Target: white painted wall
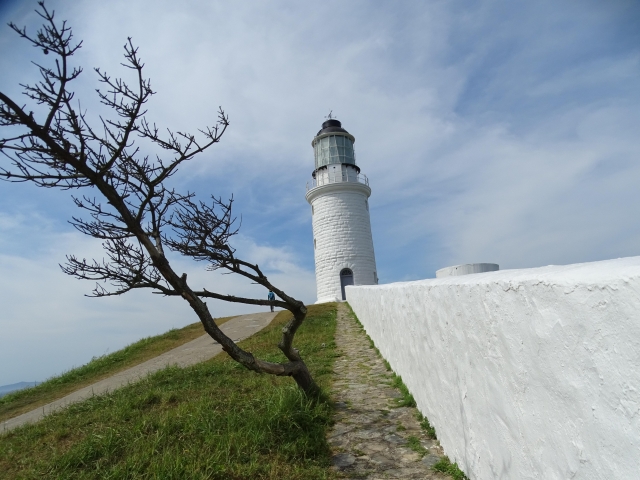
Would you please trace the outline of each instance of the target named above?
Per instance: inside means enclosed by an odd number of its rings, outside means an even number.
[[[585,479],[640,479],[640,256],[608,261],[520,270],[511,270],[376,286],[347,287],[347,299],[371,338],[414,395],[419,409],[430,419],[448,456],[472,479]]]
[[[306,198],[312,206],[312,220],[314,240],[314,249],[318,303],[341,300],[340,271],[345,268],[352,269],[354,276],[354,284],[359,285],[370,285],[375,283],[376,266],[367,200],[371,192],[368,186],[354,182],[342,182],[315,187],[308,192]]]

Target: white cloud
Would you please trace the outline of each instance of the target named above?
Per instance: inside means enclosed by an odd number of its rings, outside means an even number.
[[[76,37],[85,40],[79,59],[86,68],[78,96],[92,99],[95,76],[89,67],[100,66],[114,75],[120,74],[121,46],[129,35],[138,46],[157,94],[149,105],[150,117],[160,125],[190,131],[214,122],[219,104],[231,115],[231,126],[221,143],[188,165],[173,180],[179,188],[194,190],[203,198],[210,193],[235,196],[244,224],[237,248],[269,269],[269,274],[305,301],[314,301],[310,215],[303,193],[313,165],[310,141],[331,108],[355,137],[357,160],[372,185],[371,214],[379,273],[384,281],[433,276],[436,268],[462,262],[493,261],[505,268],[567,263],[638,254],[640,191],[635,184],[638,172],[640,97],[636,87],[640,66],[637,27],[640,9],[631,2],[530,3],[484,0],[471,5],[467,2],[325,2],[322,7],[299,2],[142,1],[49,3],[75,27]],[[13,259],[11,268],[29,271],[43,261],[45,251],[59,260],[66,251],[63,240],[70,209],[50,194],[3,184],[0,195],[0,252]],[[35,72],[27,63],[35,53],[6,29],[0,31],[1,67],[0,90],[12,93]],[[227,277],[222,281],[186,266],[190,278],[235,292],[262,294]],[[14,20],[32,24],[34,17],[23,4],[14,6]],[[44,237],[19,225],[33,221],[43,226]],[[57,275],[54,261],[50,273],[41,273],[42,286]],[[86,284],[65,289],[70,296],[86,291]],[[25,275],[14,283],[29,282]]]

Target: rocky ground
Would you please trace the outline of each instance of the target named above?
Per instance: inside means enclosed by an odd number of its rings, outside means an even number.
[[[430,468],[444,455],[438,441],[430,438],[420,426],[417,409],[413,407],[398,407],[398,399],[402,397],[398,389],[392,387],[393,372],[387,371],[383,360],[372,346],[364,330],[352,317],[346,305],[339,304],[338,311],[336,341],[340,357],[336,359],[333,395],[337,406],[336,422],[327,439],[335,452],[331,462],[341,478],[374,480],[389,478],[414,479],[444,479],[450,477],[434,471]]]

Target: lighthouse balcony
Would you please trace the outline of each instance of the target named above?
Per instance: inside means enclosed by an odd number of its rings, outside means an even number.
[[[363,184],[369,187],[369,182],[366,175],[357,173],[349,168],[348,172],[344,170],[317,172],[312,181],[307,183],[306,187],[307,191],[320,186],[338,183],[350,182]]]

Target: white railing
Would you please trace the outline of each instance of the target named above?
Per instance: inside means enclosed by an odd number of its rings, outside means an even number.
[[[311,183],[307,182],[306,187],[307,191],[313,188],[324,185],[337,183],[348,182],[362,183],[369,186],[368,178],[363,174],[353,174],[344,172],[340,173],[336,172],[337,173],[326,172],[328,173],[317,174],[316,178],[313,179]]]

